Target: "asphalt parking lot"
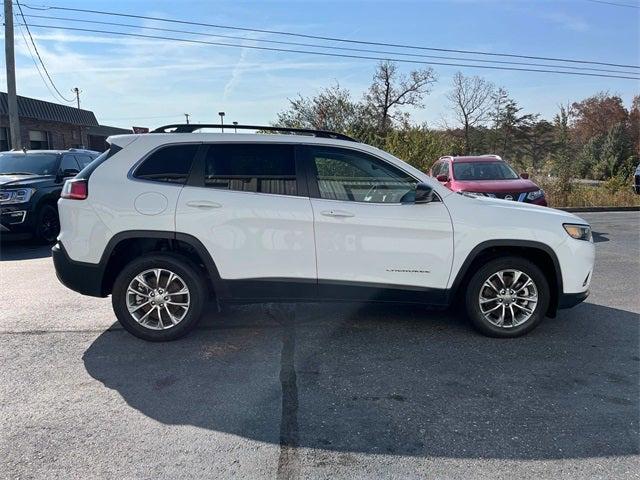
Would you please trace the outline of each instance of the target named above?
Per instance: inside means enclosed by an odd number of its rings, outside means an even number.
[[[476,334],[456,315],[410,307],[365,306],[352,304],[236,307],[208,316],[199,330],[185,339],[167,344],[151,344],[135,339],[116,325],[109,299],[86,298],[64,288],[56,281],[48,249],[24,243],[3,243],[0,250],[1,321],[0,326],[0,478],[380,478],[638,478],[640,467],[638,422],[640,410],[640,216],[639,212],[580,214],[593,225],[597,250],[597,264],[588,301],[545,322],[529,336],[512,340],[489,339]]]

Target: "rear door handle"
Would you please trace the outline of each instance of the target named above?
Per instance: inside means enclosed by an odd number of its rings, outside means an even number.
[[[205,201],[204,200],[200,201],[190,201],[185,204],[189,207],[201,209],[211,209],[218,208],[222,207],[222,205],[218,203],[209,201]]]
[[[353,217],[356,215],[352,213],[347,211],[341,210],[326,210],[321,212],[321,214],[325,216],[342,218]]]

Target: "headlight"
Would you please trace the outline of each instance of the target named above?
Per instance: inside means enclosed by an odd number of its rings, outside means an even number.
[[[563,226],[566,231],[571,237],[575,239],[588,241],[592,241],[592,236],[591,227],[587,225],[571,224],[563,224]]]
[[[6,205],[9,204],[16,204],[28,202],[31,198],[35,190],[31,188],[25,188],[21,189],[9,190],[4,190],[0,192],[0,204]]]
[[[542,197],[544,197],[544,191],[542,190],[538,190],[530,192],[527,195],[527,199],[532,201],[538,199]]]

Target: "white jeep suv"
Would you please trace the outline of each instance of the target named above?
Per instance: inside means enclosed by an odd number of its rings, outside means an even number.
[[[206,125],[169,125],[149,134],[110,137],[110,149],[65,184],[59,204],[61,231],[52,255],[59,280],[68,287],[86,295],[104,297],[111,294],[114,311],[124,328],[142,339],[157,341],[176,339],[192,330],[212,298],[219,303],[348,301],[409,302],[441,307],[464,302],[469,319],[484,334],[499,337],[514,337],[530,331],[546,316],[554,316],[557,309],[572,306],[587,298],[594,262],[594,248],[588,223],[572,214],[533,205],[488,198],[475,198],[452,192],[427,175],[387,153],[339,134],[321,131],[245,126],[235,127],[265,131],[258,134],[218,133],[193,133]],[[281,134],[264,134],[275,129]]]

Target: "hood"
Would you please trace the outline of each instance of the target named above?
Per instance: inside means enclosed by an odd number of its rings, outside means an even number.
[[[524,202],[517,202],[487,197],[474,196],[470,196],[459,193],[457,193],[467,201],[475,202],[479,205],[495,208],[497,213],[502,210],[519,211],[526,211],[540,215],[553,216],[560,218],[564,221],[571,223],[588,224],[590,223],[573,213],[565,211]]]
[[[0,187],[6,188],[15,187],[24,187],[49,181],[56,176],[50,175],[10,175],[0,174]]]
[[[485,180],[463,181],[455,180],[455,189],[463,191],[483,193],[503,193],[526,192],[539,190],[539,187],[529,179],[520,179],[502,180]]]

